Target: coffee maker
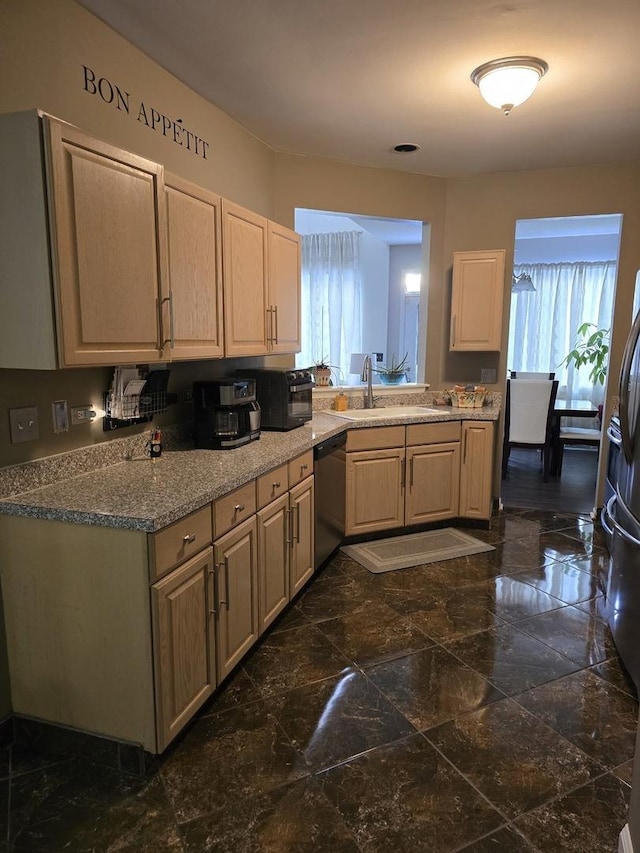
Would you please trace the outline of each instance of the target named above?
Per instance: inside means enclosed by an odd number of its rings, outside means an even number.
[[[195,436],[195,447],[207,449],[230,449],[260,438],[260,407],[256,400],[255,380],[251,378],[224,378],[212,380],[194,382],[193,389]]]

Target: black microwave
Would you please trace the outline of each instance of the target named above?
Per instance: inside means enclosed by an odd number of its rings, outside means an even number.
[[[313,384],[312,375],[309,370],[252,368],[248,370],[237,371],[237,375],[254,378],[256,383],[256,397],[261,409],[261,429],[268,430],[287,431],[300,426],[312,419],[312,392]]]

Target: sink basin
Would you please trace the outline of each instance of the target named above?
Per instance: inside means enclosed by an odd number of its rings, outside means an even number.
[[[398,418],[421,415],[436,414],[441,414],[442,410],[420,406],[393,406],[370,409],[356,409],[339,412],[332,410],[328,413],[349,420],[368,420]]]

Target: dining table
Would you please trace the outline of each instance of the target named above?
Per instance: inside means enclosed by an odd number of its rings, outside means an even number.
[[[556,399],[554,405],[551,423],[552,447],[552,454],[550,472],[553,476],[557,476],[559,469],[559,440],[561,421],[562,417],[587,418],[591,419],[597,417],[600,412],[600,407],[589,400],[583,399]]]

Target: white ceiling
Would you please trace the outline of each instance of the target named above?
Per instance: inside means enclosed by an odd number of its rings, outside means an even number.
[[[640,155],[640,0],[420,0],[153,0],[78,0],[194,90],[219,107],[276,150],[332,158],[347,162],[441,176],[449,176],[639,159]],[[507,117],[485,103],[468,77],[476,66],[498,57],[526,54],[546,59],[550,69],[531,98]],[[389,152],[393,145],[404,142],[419,143],[421,151],[402,155]]]

